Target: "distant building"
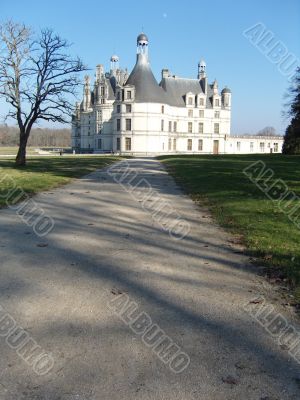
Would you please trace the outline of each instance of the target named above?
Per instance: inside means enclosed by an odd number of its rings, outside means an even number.
[[[72,119],[72,147],[78,152],[99,152],[108,151],[139,155],[153,155],[170,153],[235,154],[281,152],[283,141],[281,136],[264,137],[254,136],[230,136],[231,110],[231,91],[226,86],[220,94],[217,81],[209,85],[206,73],[206,63],[202,59],[198,64],[197,78],[191,79],[171,75],[168,69],[163,69],[160,84],[158,84],[151,70],[148,58],[148,37],[143,33],[137,37],[137,61],[129,76],[126,70],[119,69],[119,56],[112,56],[110,72],[106,74],[102,65],[97,66],[93,88],[87,75],[85,79],[82,102],[76,104],[76,109]]]

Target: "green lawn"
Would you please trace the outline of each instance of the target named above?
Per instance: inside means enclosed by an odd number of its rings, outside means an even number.
[[[275,172],[272,182],[280,178],[287,184],[288,188],[300,197],[300,156],[266,155],[253,155],[197,156],[163,156],[158,158],[166,164],[169,171],[194,200],[208,206],[216,219],[220,224],[234,233],[241,235],[250,255],[255,256],[268,267],[270,273],[275,271],[276,275],[283,273],[295,288],[296,297],[300,300],[300,231],[294,223],[290,221],[286,214],[279,209],[278,202],[273,202],[243,174],[243,169],[256,161],[261,160]]]
[[[0,156],[3,155],[10,155],[14,156],[17,154],[18,148],[19,147],[1,146],[0,147]],[[27,150],[27,154],[29,155],[34,154],[38,154],[35,150],[36,147],[28,147]]]
[[[3,155],[7,155],[16,156],[18,151],[18,147],[16,146],[0,146],[0,156]],[[38,149],[47,151],[48,149],[52,150],[53,148],[57,149],[61,149],[62,147],[57,146],[49,147],[38,146],[32,147],[28,146],[26,151],[27,155],[40,155],[34,150]],[[65,150],[67,150],[71,151],[71,149],[70,147],[66,147]]]
[[[74,178],[78,178],[95,170],[103,167],[117,160],[119,157],[102,156],[97,157],[93,156],[80,157],[72,156],[64,157],[50,156],[44,157],[28,158],[27,167],[17,168],[14,167],[14,160],[0,158],[0,207],[6,206],[6,193],[13,187],[17,188],[15,194],[24,192],[25,193],[31,195],[40,191],[46,190],[68,183]],[[18,197],[14,194],[13,198]]]

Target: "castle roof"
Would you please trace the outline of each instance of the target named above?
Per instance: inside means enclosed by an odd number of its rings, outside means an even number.
[[[138,35],[137,40],[137,42],[142,41],[148,41],[148,39],[147,35],[142,32],[142,33]]]
[[[167,103],[167,100],[165,92],[162,87],[159,86],[153,74],[146,54],[137,54],[137,60],[135,66],[132,71],[125,85],[135,85],[135,101],[141,103]]]
[[[203,87],[202,89],[201,82],[197,79],[192,79],[182,78],[170,76],[171,77],[165,77],[160,81],[160,86],[165,90],[167,99],[167,104],[178,107],[185,107],[186,103],[185,98],[186,93],[192,93],[195,95],[204,94]],[[211,98],[213,94],[212,85],[207,84],[207,95],[206,108],[212,108]]]
[[[222,91],[222,93],[231,93],[231,90],[227,87],[225,87]]]

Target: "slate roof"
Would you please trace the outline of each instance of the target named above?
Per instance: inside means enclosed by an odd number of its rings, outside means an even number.
[[[167,99],[166,94],[162,87],[159,86],[153,74],[146,54],[138,54],[136,63],[125,85],[134,85],[136,93],[135,96],[135,101],[141,103],[167,103]]]
[[[195,79],[189,79],[176,77],[167,77],[162,79],[160,85],[165,91],[167,95],[167,104],[178,107],[185,107],[185,97],[186,93],[190,92],[196,95],[203,93],[203,89],[201,85],[199,80]],[[207,85],[207,102],[206,107],[211,109],[212,105],[210,97],[213,95],[212,85]]]
[[[136,64],[131,73],[125,85],[134,85],[136,90],[135,101],[141,103],[159,103],[166,104],[177,107],[186,107],[185,99],[185,95],[190,92],[196,95],[204,92],[199,79],[190,79],[175,77],[172,76],[163,78],[159,85],[157,82],[153,74],[146,54],[138,54]],[[207,87],[206,108],[212,108],[213,85],[208,84]]]
[[[109,78],[105,78],[108,89],[108,100],[115,100],[114,89],[112,85],[112,83],[110,79]]]

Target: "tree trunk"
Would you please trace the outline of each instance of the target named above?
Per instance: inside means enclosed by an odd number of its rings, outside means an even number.
[[[20,131],[20,138],[19,147],[15,162],[16,164],[16,166],[25,166],[26,164],[26,149],[28,138],[28,134],[27,136],[25,132]]]

